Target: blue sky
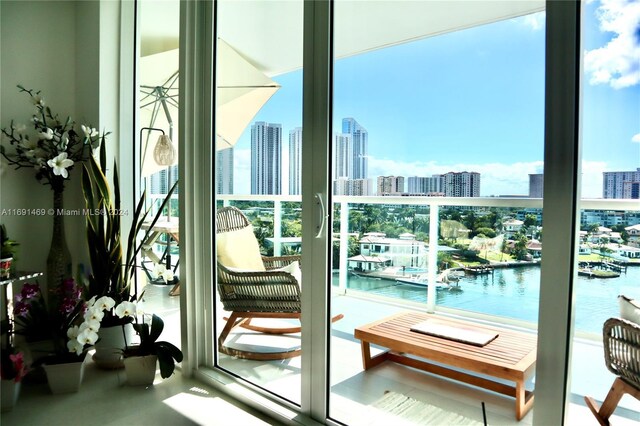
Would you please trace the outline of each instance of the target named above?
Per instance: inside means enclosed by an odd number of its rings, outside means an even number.
[[[381,175],[425,176],[452,171],[475,171],[481,173],[481,195],[528,194],[528,173],[541,173],[543,168],[544,96],[544,13],[528,16],[425,39],[336,61],[334,75],[334,128],[339,130],[342,117],[353,117],[369,131],[369,178]],[[601,198],[602,171],[635,170],[640,164],[640,65],[637,60],[640,55],[640,4],[621,0],[590,1],[585,7],[585,70],[583,88],[583,197]],[[282,87],[257,115],[255,121],[281,123],[283,127],[283,148],[285,161],[289,130],[302,124],[302,72],[298,71],[274,78]],[[235,193],[249,193],[250,128],[236,145]]]

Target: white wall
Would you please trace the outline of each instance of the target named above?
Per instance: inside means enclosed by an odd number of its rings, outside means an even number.
[[[11,1],[1,0],[0,5],[0,88],[2,93],[0,107],[0,126],[7,127],[12,119],[27,124],[34,110],[27,95],[18,93],[17,84],[39,90],[52,110],[62,116],[70,115],[78,124],[90,123],[95,127],[113,132],[108,141],[108,149],[111,159],[118,151],[118,102],[119,2],[31,1]],[[18,268],[44,271],[52,232],[52,218],[48,216],[34,216],[22,217],[4,213],[0,219],[6,226],[10,237],[19,241]],[[52,190],[36,181],[32,169],[12,170],[3,163],[0,173],[0,212],[8,213],[17,208],[46,209],[52,207]],[[84,217],[65,217],[67,242],[76,266],[79,262],[87,263]],[[78,164],[71,173],[71,179],[67,182],[64,196],[65,209],[77,209],[83,205],[80,183],[81,168]]]

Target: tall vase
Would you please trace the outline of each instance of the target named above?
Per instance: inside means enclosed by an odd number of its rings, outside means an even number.
[[[71,256],[66,242],[64,225],[63,200],[63,188],[54,188],[53,193],[53,232],[51,245],[47,260],[47,282],[49,290],[56,288],[64,279],[72,277],[72,271]]]

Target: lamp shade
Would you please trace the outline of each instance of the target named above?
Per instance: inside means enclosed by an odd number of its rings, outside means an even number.
[[[164,166],[168,166],[173,165],[175,161],[176,151],[170,139],[167,135],[164,134],[159,137],[155,147],[153,155],[155,162],[159,165]]]

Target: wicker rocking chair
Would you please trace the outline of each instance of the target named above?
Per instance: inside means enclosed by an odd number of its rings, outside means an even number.
[[[300,320],[301,312],[301,290],[297,279],[290,273],[278,269],[285,267],[295,261],[301,262],[301,256],[263,257],[262,262],[266,271],[238,271],[217,262],[217,288],[224,310],[231,313],[218,339],[218,348],[220,352],[240,358],[258,360],[275,360],[291,358],[300,355],[301,348],[278,352],[255,352],[240,350],[226,346],[225,341],[232,330],[236,327],[269,334],[283,334],[301,332],[301,325],[289,327],[264,327],[250,323],[255,318],[283,318]],[[217,210],[217,234],[241,230],[251,225],[243,212],[234,207],[224,207]],[[344,315],[336,315],[331,321],[340,320]]]
[[[604,426],[609,426],[609,418],[615,410],[622,396],[626,393],[640,400],[640,325],[620,318],[611,318],[604,322],[603,335],[605,361],[607,368],[617,376],[608,393],[601,407],[597,403],[592,397],[585,396],[586,403],[600,424]]]

